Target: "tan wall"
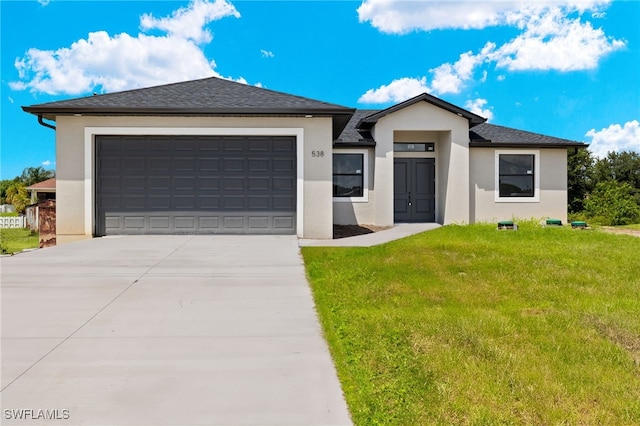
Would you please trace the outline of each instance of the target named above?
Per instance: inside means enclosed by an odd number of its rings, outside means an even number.
[[[297,214],[302,216],[303,228],[298,230],[299,236],[307,238],[332,238],[332,173],[331,169],[332,125],[331,118],[323,117],[304,118],[299,117],[92,117],[61,116],[57,118],[56,146],[57,152],[57,228],[59,242],[91,237],[93,220],[90,210],[93,206],[93,183],[92,179],[93,153],[85,152],[85,147],[94,145],[87,136],[86,128],[113,128],[111,132],[107,129],[100,129],[100,134],[127,132],[127,128],[132,128],[132,134],[145,134],[143,129],[166,128],[178,129],[206,128],[207,134],[227,134],[225,129],[232,129],[242,135],[241,128],[288,129],[281,134],[293,134],[302,128],[302,151],[298,158],[299,179],[297,184],[303,188],[298,191],[299,205]],[[312,156],[312,151],[322,151],[324,156]]]
[[[437,140],[427,140],[436,142],[436,220],[444,224],[469,222],[469,193],[468,120],[425,102],[419,102],[381,118],[376,125],[373,132],[376,142],[374,167],[371,174],[376,186],[369,194],[369,200],[373,205],[373,210],[366,209],[368,214],[358,218],[358,223],[371,223],[381,226],[393,226],[393,142],[415,142],[420,138],[437,136]],[[365,211],[365,207],[359,207],[355,211]]]
[[[345,225],[352,224],[375,224],[375,205],[375,183],[374,179],[375,159],[373,148],[358,148],[354,149],[334,149],[333,153],[354,153],[367,152],[366,157],[368,161],[367,180],[368,201],[356,201],[350,202],[346,200],[333,201],[333,219],[335,224]]]
[[[471,218],[472,222],[494,222],[499,220],[557,218],[566,223],[567,219],[567,149],[533,149],[539,152],[539,202],[496,202],[495,173],[495,149],[489,148],[472,148],[471,153],[471,161],[470,165],[471,177],[471,201],[472,211]],[[532,151],[526,148],[527,152]]]

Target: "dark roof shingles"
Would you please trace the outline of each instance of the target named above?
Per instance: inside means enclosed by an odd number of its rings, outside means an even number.
[[[483,123],[473,127],[470,131],[470,138],[471,144],[484,145],[502,144],[519,145],[556,146],[581,146],[586,144],[576,141],[548,136],[540,134],[487,123]]]
[[[329,112],[339,110],[351,111],[351,109],[342,106],[293,95],[214,77],[203,79],[169,84],[108,94],[98,95],[24,107],[27,112],[48,111],[59,111],[67,109],[113,110],[128,109],[207,110],[316,110]]]

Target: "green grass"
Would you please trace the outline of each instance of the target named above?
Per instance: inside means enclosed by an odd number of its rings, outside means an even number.
[[[28,229],[16,228],[9,228],[5,229],[0,229],[0,254],[10,254],[22,251],[23,249],[35,248],[39,247],[39,237],[37,232],[32,232]]]
[[[518,231],[497,231],[493,225],[449,226],[381,246],[369,248],[302,248],[304,259],[320,317],[354,422],[359,425],[380,424],[640,424],[640,238],[593,231],[538,226],[524,223]]]

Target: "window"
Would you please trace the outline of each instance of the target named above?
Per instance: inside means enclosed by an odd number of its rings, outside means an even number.
[[[363,154],[333,154],[333,197],[362,197],[364,188],[363,175]]]
[[[367,186],[367,161],[366,150],[346,150],[333,153],[333,196],[336,201],[368,201]]]
[[[539,153],[536,151],[496,151],[496,201],[527,201],[532,202],[539,201]]]
[[[435,152],[435,143],[431,142],[425,143],[394,143],[394,152]]]

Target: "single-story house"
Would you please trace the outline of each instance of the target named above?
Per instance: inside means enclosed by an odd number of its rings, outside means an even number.
[[[36,183],[25,188],[30,192],[31,203],[36,203],[47,200],[51,199],[55,200],[56,190],[56,178],[52,178]]]
[[[401,222],[470,223],[514,218],[551,217],[567,221],[567,149],[587,146],[582,143],[489,124],[483,117],[425,93],[383,110],[359,110],[216,78],[197,80],[23,107],[25,111],[38,116],[39,123],[56,129],[57,169],[57,234],[59,243],[75,239],[115,234],[197,234],[204,233],[295,234],[303,238],[332,238],[333,224],[365,224],[388,226]]]

